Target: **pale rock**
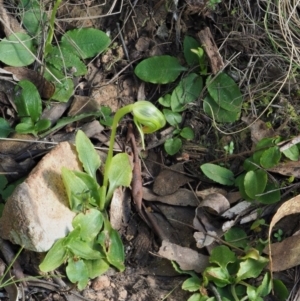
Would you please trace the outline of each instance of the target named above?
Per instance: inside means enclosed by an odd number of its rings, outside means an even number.
[[[0,220],[0,237],[10,240],[14,244],[22,245],[26,249],[39,252],[43,252],[48,251],[56,240],[65,236],[68,232],[72,230],[72,223],[75,213],[70,210],[67,196],[61,176],[61,168],[65,167],[71,170],[82,170],[81,165],[74,146],[67,142],[62,142],[47,154],[43,158],[28,176],[24,182],[17,186],[10,198],[6,202],[2,216]]]

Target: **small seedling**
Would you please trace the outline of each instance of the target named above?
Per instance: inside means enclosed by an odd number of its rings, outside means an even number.
[[[284,234],[282,229],[278,229],[277,232],[276,231],[273,235],[274,237],[277,241],[278,242],[282,241],[283,237],[283,233]]]
[[[226,155],[232,155],[234,151],[234,143],[232,140],[228,145],[224,146],[224,150],[226,151]]]

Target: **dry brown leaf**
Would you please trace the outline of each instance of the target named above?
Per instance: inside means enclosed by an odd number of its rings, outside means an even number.
[[[288,161],[286,162],[280,163],[276,166],[270,169],[268,169],[268,171],[278,173],[285,176],[293,176],[297,178],[300,178],[300,165],[299,161]]]
[[[193,179],[181,173],[184,171],[183,166],[183,164],[175,164],[177,165],[173,165],[170,169],[166,169],[162,170],[158,176],[156,178],[153,187],[153,191],[157,194],[163,196],[171,194],[178,190],[179,188],[180,187],[189,182],[193,181]]]
[[[296,235],[283,240],[282,242],[272,244],[265,248],[264,252],[269,254],[271,260],[270,267],[272,271],[280,271],[288,269],[295,266],[299,265],[300,261],[299,259],[300,247],[300,235]],[[276,213],[273,217],[269,227],[269,240],[270,242],[272,230],[275,224],[284,217],[290,215],[300,213],[300,195],[297,196],[287,201],[278,209]]]
[[[162,203],[179,206],[191,206],[195,207],[199,205],[199,201],[196,197],[193,192],[187,189],[182,188],[178,189],[175,193],[169,195],[161,196],[155,194],[149,189],[145,187],[143,189],[143,198],[147,201],[158,201]]]
[[[50,99],[53,95],[55,91],[55,87],[54,84],[47,80],[40,74],[37,72],[33,70],[22,67],[4,67],[5,70],[10,72],[20,80],[28,80],[34,84],[37,88],[42,98],[46,99]]]
[[[162,241],[162,245],[159,250],[158,254],[163,257],[177,262],[182,270],[193,270],[199,273],[203,272],[209,263],[209,257],[201,254],[189,248],[182,247],[164,240]]]

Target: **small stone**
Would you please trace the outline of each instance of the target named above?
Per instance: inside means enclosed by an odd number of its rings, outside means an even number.
[[[62,166],[72,170],[82,170],[75,147],[67,142],[63,142],[50,151],[38,164],[32,171],[24,182],[18,185],[6,202],[0,222],[0,237],[11,241],[12,243],[24,246],[25,249],[40,252],[45,252],[49,250],[56,240],[65,236],[73,229],[72,223],[75,213],[70,210],[68,199],[62,179],[61,174]]]
[[[124,300],[125,301],[127,297],[128,294],[126,290],[124,289],[122,290],[120,290],[119,293],[119,299],[117,300],[122,301]]]
[[[101,275],[94,280],[92,284],[92,288],[96,291],[100,291],[110,286],[111,285],[109,277],[105,275]]]

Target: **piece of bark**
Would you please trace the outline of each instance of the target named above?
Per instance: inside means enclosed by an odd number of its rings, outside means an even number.
[[[224,68],[224,63],[210,30],[208,26],[206,28],[202,30],[197,34],[202,46],[204,49],[209,59],[213,75],[214,74],[216,74]]]

